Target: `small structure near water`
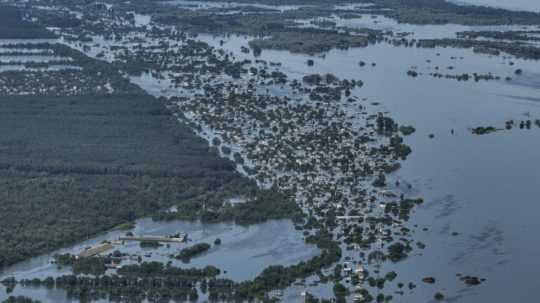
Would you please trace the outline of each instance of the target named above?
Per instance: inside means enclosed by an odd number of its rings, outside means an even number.
[[[116,240],[106,241],[100,244],[90,247],[86,248],[75,257],[79,258],[84,258],[93,257],[108,251],[112,249],[117,245],[123,245],[125,241],[137,241],[143,243],[183,243],[188,241],[188,234],[181,232],[170,236],[169,236],[133,235],[129,232],[126,236],[120,237]]]
[[[120,237],[119,240],[124,241],[129,241],[150,242],[155,242],[176,243],[182,243],[187,241],[187,234],[183,233],[179,233],[175,235],[170,237],[156,236],[136,236],[136,235]]]
[[[88,248],[82,251],[77,257],[80,258],[92,257],[107,251],[113,248],[114,246],[110,242],[106,242],[96,246]]]

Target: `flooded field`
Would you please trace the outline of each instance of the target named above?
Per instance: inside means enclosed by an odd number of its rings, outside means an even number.
[[[95,35],[86,43],[61,42],[99,60],[118,63],[137,55],[144,69],[125,73],[126,78],[150,94],[179,107],[176,118],[183,123],[192,123],[194,132],[208,141],[209,145],[219,147],[217,154],[236,162],[237,171],[258,181],[260,188],[278,184],[280,189],[294,190],[297,203],[309,214],[328,206],[327,215],[340,223],[332,225],[333,236],[341,241],[356,223],[346,220],[361,217],[359,222],[376,231],[374,243],[385,251],[393,240],[383,245],[383,239],[393,236],[416,247],[407,258],[390,259],[383,262],[366,255],[374,250],[352,243],[340,242],[339,267],[329,267],[289,285],[278,297],[284,302],[301,302],[306,291],[319,298],[334,299],[336,280],[357,293],[346,293],[347,302],[360,299],[355,295],[366,288],[376,297],[383,290],[397,302],[485,302],[534,301],[537,270],[534,259],[540,252],[540,245],[530,233],[540,228],[537,218],[540,171],[533,166],[539,161],[540,123],[540,61],[521,59],[489,48],[467,47],[438,47],[424,48],[397,43],[391,39],[374,39],[361,48],[338,47],[312,56],[269,47],[255,51],[250,42],[256,37],[236,34],[220,35],[199,34],[165,39],[138,31],[129,32],[121,37]],[[117,244],[113,249],[135,258],[122,261],[121,266],[143,261],[158,261],[185,268],[213,265],[224,271],[219,276],[237,281],[251,280],[272,264],[293,265],[317,256],[321,251],[303,239],[312,231],[298,232],[290,221],[272,221],[247,227],[230,224],[207,224],[180,221],[160,222],[142,219],[131,232],[136,235],[161,236],[184,232],[188,234],[192,244],[222,242],[188,263],[171,258],[190,243],[164,245],[155,249],[143,248],[136,242]],[[537,26],[408,25],[380,15],[363,15],[345,18],[334,15],[321,18],[295,20],[299,27],[319,28],[322,20],[340,29],[371,29],[394,32],[385,37],[420,39],[455,38],[459,31],[528,31],[526,35],[536,35]],[[352,137],[377,138],[361,147],[383,146],[382,136],[369,127],[388,114],[402,126],[413,125],[415,132],[402,138],[413,150],[409,157],[380,158],[344,148],[351,159],[332,158],[342,147],[361,146],[358,142],[328,132],[329,147],[312,139],[321,126],[333,125],[339,134],[351,129]],[[51,263],[53,254],[48,254],[0,271],[0,278],[28,279],[60,276],[70,272]],[[386,230],[363,218],[371,214],[380,218],[390,211],[392,197],[420,197],[424,199],[407,219],[390,222]],[[389,164],[399,162],[398,169],[388,172],[382,189],[368,178],[349,185],[349,168],[365,164],[360,160]],[[58,290],[18,286],[13,292],[52,302],[72,302]],[[243,3],[176,0],[167,4],[193,9],[231,9],[245,7]],[[54,253],[79,253],[86,247],[123,236],[128,231],[113,231]],[[275,5],[249,4],[261,10],[290,11],[302,6]],[[12,56],[5,54],[6,63],[15,58],[42,58],[44,62],[54,62],[53,56],[32,54]],[[135,27],[154,27],[151,16],[135,14]],[[353,282],[350,264],[363,278],[364,267],[369,268],[371,281]],[[325,75],[326,85],[311,89],[308,83],[315,75]],[[292,146],[290,154],[281,154],[273,147],[284,142]],[[306,165],[305,159],[318,163],[328,161],[333,165],[327,171],[316,165]],[[275,121],[268,121],[261,108],[274,110]],[[522,10],[536,10],[536,3],[516,4]],[[180,59],[175,52],[183,48],[194,53]],[[216,68],[232,60],[227,74]],[[377,288],[377,281],[384,273],[387,285]],[[499,6],[496,0],[470,3]],[[335,100],[331,94],[316,96],[316,90],[338,94]],[[370,194],[357,196],[356,186]],[[279,165],[296,156],[295,164]],[[362,9],[366,7],[341,6],[340,9]],[[154,55],[159,63],[143,60]],[[305,146],[293,140],[303,136]],[[366,208],[365,201],[369,198],[375,203]],[[256,175],[258,169],[266,169],[265,174]],[[532,38],[527,46],[539,44]],[[280,132],[279,127],[289,128],[289,132]],[[327,186],[328,194],[318,189]]]
[[[300,5],[269,5],[258,3],[242,3],[231,1],[210,1],[202,1],[180,0],[169,0],[163,2],[170,5],[178,6],[193,10],[200,9],[221,9],[242,8],[246,8],[251,7],[261,9],[272,10],[280,12],[297,9],[306,6]]]
[[[44,43],[54,43],[58,41],[54,39],[0,39],[0,72],[13,71],[23,71],[42,72],[51,71],[74,70],[79,70],[82,68],[73,63],[73,59],[69,57],[65,57],[56,55],[53,50],[44,48],[32,48],[33,44],[37,46]]]
[[[116,245],[108,253],[116,250],[134,257],[134,260],[128,259],[120,264],[136,264],[138,255],[142,258],[142,262],[158,261],[166,263],[170,261],[175,266],[187,268],[203,268],[209,265],[215,266],[222,270],[222,277],[240,281],[253,279],[269,264],[280,264],[289,265],[310,259],[319,253],[317,248],[305,244],[302,235],[294,229],[293,224],[289,221],[271,221],[266,223],[244,227],[232,224],[205,224],[197,222],[174,221],[168,222],[155,222],[149,219],[138,220],[133,230],[116,230],[90,239],[71,247],[65,248],[50,254],[37,257],[0,271],[0,281],[10,276],[19,279],[27,279],[53,277],[69,274],[72,269],[52,264],[54,254],[77,254],[81,252],[87,247],[94,246],[106,240],[115,240],[129,232],[136,235],[157,236],[163,236],[181,232],[187,233],[189,241],[185,243],[173,243],[156,248],[143,248],[135,241]],[[72,302],[65,298],[65,292],[59,290],[27,287],[16,287],[13,294],[30,296],[51,302]],[[173,258],[182,248],[198,243],[209,243],[213,244],[216,239],[221,239],[221,245],[214,245],[209,251],[187,263]],[[8,297],[4,288],[0,293],[0,301]],[[115,269],[109,269],[107,273],[112,273]]]
[[[291,79],[300,79],[309,73],[332,73],[339,77],[363,80],[365,85],[356,92],[367,103],[374,104],[381,111],[390,111],[400,122],[415,125],[417,132],[406,140],[413,148],[413,153],[398,172],[392,175],[393,179],[412,186],[412,192],[426,199],[426,203],[420,207],[409,224],[427,228],[418,235],[418,240],[429,244],[425,250],[403,262],[386,265],[385,269],[399,272],[398,281],[418,281],[427,276],[444,276],[433,285],[421,284],[407,292],[404,298],[422,303],[436,291],[444,291],[449,301],[468,302],[487,302],[507,295],[507,300],[529,298],[535,286],[532,269],[528,260],[540,252],[540,248],[523,235],[526,230],[537,230],[540,225],[534,218],[539,206],[534,202],[540,191],[533,185],[539,176],[537,169],[530,169],[530,164],[539,161],[535,145],[540,137],[540,129],[515,129],[486,136],[473,135],[470,129],[482,125],[496,125],[502,128],[508,119],[523,120],[540,118],[537,72],[540,68],[539,62],[476,54],[471,51],[447,48],[425,49],[397,47],[382,43],[361,49],[337,50],[315,57],[281,51],[264,50],[258,59],[282,63],[282,69]],[[241,46],[247,46],[250,37],[199,35],[198,39],[231,52],[239,59],[253,59],[252,55],[241,52]],[[455,80],[427,77],[436,67],[457,73],[491,73],[510,80],[460,82]],[[148,75],[135,81],[154,95],[171,94],[167,81],[154,79]],[[488,282],[475,288],[465,286],[458,275],[478,275]],[[322,285],[308,290],[331,298],[331,291]],[[405,73],[412,68],[427,75],[413,79]],[[293,292],[283,298],[291,302],[300,299],[298,291]],[[522,277],[511,282],[507,278],[509,274]],[[514,73],[517,68],[523,69],[523,74],[516,78]],[[441,30],[458,31],[450,26],[440,26]],[[425,25],[425,31],[436,35],[437,29],[430,31]],[[306,64],[308,59],[314,60],[313,67]],[[504,294],[497,293],[497,289],[508,289]],[[369,63],[361,68],[359,61]],[[405,26],[404,31],[413,29]]]
[[[280,51],[262,51],[261,59],[281,63],[290,77],[299,78],[310,73],[333,73],[340,77],[362,79],[365,84],[357,93],[368,102],[378,102],[381,111],[390,111],[400,122],[414,124],[418,131],[406,140],[413,148],[413,154],[392,177],[404,184],[411,184],[414,191],[426,199],[426,203],[419,208],[410,224],[428,228],[417,234],[418,240],[429,245],[421,253],[397,264],[390,264],[385,268],[400,273],[397,279],[404,282],[430,276],[445,276],[433,285],[421,284],[404,297],[407,301],[422,302],[434,292],[443,291],[451,302],[497,302],[533,299],[535,286],[535,272],[530,263],[540,251],[540,247],[525,231],[540,229],[540,224],[535,218],[540,208],[536,202],[540,190],[534,185],[540,174],[530,165],[539,161],[537,150],[540,137],[540,129],[515,129],[486,136],[473,135],[470,129],[479,125],[496,125],[502,128],[507,120],[534,119],[540,117],[540,84],[537,80],[538,62],[480,55],[469,50],[447,49],[423,49],[396,47],[381,44],[362,49],[329,51],[324,57],[313,57]],[[490,72],[504,77],[513,75],[516,68],[523,68],[523,75],[510,81],[466,82],[426,77],[412,78],[405,73],[412,66],[427,72],[437,66],[446,68],[451,65],[456,73]],[[240,57],[247,56],[238,50],[247,42],[242,36],[225,39],[224,46]],[[487,283],[476,288],[466,287],[456,274],[481,276]],[[204,41],[217,43],[211,36],[201,36]],[[314,66],[307,66],[306,61],[311,58],[315,61]],[[364,68],[357,65],[360,60],[368,63]],[[511,280],[509,276],[520,277]],[[369,66],[373,61],[377,66]]]
[[[534,30],[539,28],[537,26],[509,25],[505,26],[501,25],[495,26],[470,26],[455,24],[433,25],[427,25],[405,24],[399,23],[394,19],[379,15],[362,14],[357,18],[342,18],[336,15],[326,18],[317,18],[316,21],[327,21],[334,22],[338,28],[355,29],[362,29],[367,28],[385,31],[390,31],[396,34],[403,34],[418,39],[430,39],[455,38],[457,33],[465,31],[503,31]],[[316,19],[308,19],[306,20],[297,20],[300,26],[311,27],[318,27],[311,23]]]

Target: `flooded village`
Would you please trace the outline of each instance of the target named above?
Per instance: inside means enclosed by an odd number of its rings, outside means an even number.
[[[24,19],[46,28],[50,38],[33,40],[0,39],[0,96],[15,96],[103,98],[105,104],[117,96],[143,95],[162,108],[146,109],[138,103],[111,116],[120,121],[124,113],[171,116],[180,135],[166,142],[189,146],[186,133],[202,138],[199,149],[189,150],[186,162],[209,170],[193,174],[210,180],[182,184],[190,193],[176,193],[172,188],[188,176],[182,163],[161,163],[156,158],[154,168],[130,160],[111,168],[107,165],[38,163],[28,160],[4,169],[43,174],[123,175],[137,180],[127,191],[143,188],[141,212],[121,214],[120,220],[112,220],[82,237],[44,248],[0,267],[0,300],[34,299],[43,302],[407,302],[502,302],[533,299],[535,269],[529,266],[540,247],[521,236],[539,226],[534,216],[538,171],[532,167],[539,156],[534,152],[540,135],[538,92],[540,12],[460,5],[440,0],[427,4],[417,0],[404,1],[275,1],[103,1],[31,0],[24,3],[2,2],[25,12]],[[172,159],[178,154],[166,151],[168,144],[157,140],[148,155]],[[51,112],[59,105],[52,103],[32,110]],[[86,116],[108,116],[91,106]],[[154,197],[148,192],[162,185],[168,189]],[[133,132],[118,128],[113,131],[120,137]],[[212,174],[217,169],[225,171],[223,180]],[[204,151],[210,158],[190,160]],[[81,102],[73,99],[66,102],[66,108]],[[101,162],[114,161],[115,151]],[[55,117],[71,112],[63,108]],[[100,125],[112,124],[107,120],[97,120]],[[141,185],[158,178],[160,183]],[[155,135],[142,134],[143,141]],[[509,274],[520,278],[509,282]],[[99,182],[98,193],[106,186]]]

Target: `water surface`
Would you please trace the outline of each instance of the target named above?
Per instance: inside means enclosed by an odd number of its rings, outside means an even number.
[[[174,266],[189,268],[193,267],[200,268],[210,265],[216,266],[222,270],[221,277],[232,279],[237,281],[250,280],[254,278],[268,266],[272,264],[292,265],[307,260],[319,254],[319,250],[314,246],[305,244],[302,234],[295,229],[291,221],[285,220],[279,220],[248,226],[241,226],[229,223],[209,224],[182,221],[156,222],[149,219],[142,219],[137,221],[136,225],[132,232],[138,235],[148,235],[165,236],[180,232],[187,232],[191,241],[187,243],[164,245],[157,249],[141,248],[138,242],[128,242],[124,245],[115,246],[114,250],[131,255],[141,256],[143,261],[160,261],[166,263],[171,261]],[[71,273],[68,267],[61,268],[52,263],[54,254],[70,253],[75,254],[80,252],[86,247],[98,244],[105,240],[113,240],[125,234],[126,231],[115,230],[95,237],[73,246],[61,249],[53,253],[40,256],[4,269],[0,271],[0,281],[7,277],[14,277],[18,279],[44,278],[50,276],[55,277]],[[23,287],[17,286],[14,294],[27,296],[47,302],[72,302],[62,290],[41,288]],[[185,263],[170,257],[179,253],[181,249],[197,243],[210,243],[212,247],[208,252]],[[0,286],[0,301],[7,297],[4,286]],[[222,245],[213,245],[217,238],[221,239]],[[126,260],[121,264],[132,264],[137,262]],[[107,272],[112,274],[112,269]]]
[[[263,50],[261,59],[282,63],[289,77],[299,79],[309,73],[333,73],[339,77],[363,80],[365,85],[355,93],[367,103],[378,102],[380,111],[389,111],[398,123],[415,125],[417,132],[405,140],[413,149],[413,153],[392,178],[414,185],[408,195],[424,197],[426,202],[417,210],[408,224],[412,228],[417,225],[416,237],[428,246],[401,263],[385,265],[385,271],[396,270],[399,275],[395,282],[415,282],[419,287],[403,296],[404,302],[430,302],[437,291],[458,302],[493,302],[534,301],[538,270],[536,257],[540,252],[540,245],[532,233],[540,228],[538,219],[540,189],[537,185],[540,173],[536,166],[540,161],[540,128],[534,127],[529,130],[516,128],[485,136],[472,135],[470,128],[491,125],[503,127],[506,120],[540,119],[539,62],[476,54],[469,50],[444,48],[426,49],[395,47],[385,44],[378,44],[364,49],[334,50],[323,56],[314,57],[282,51]],[[464,82],[447,79],[436,79],[426,74],[434,71],[437,65],[440,73],[492,73],[502,78],[511,77],[512,81]],[[240,52],[240,46],[248,43],[245,38],[232,36],[223,45],[241,59],[250,56]],[[456,274],[479,276],[488,280],[476,287],[466,287]],[[410,78],[406,73],[411,67],[425,74],[417,78]],[[437,276],[437,283],[430,285],[420,282],[426,276]],[[525,70],[522,76],[515,76],[514,71],[518,68]],[[312,58],[316,64],[311,67],[305,63]],[[212,44],[212,36],[200,37]],[[357,64],[360,60],[368,63],[363,68]],[[300,297],[289,294],[292,302]]]
[[[475,5],[494,7],[507,9],[514,10],[520,10],[529,11],[540,12],[540,1],[534,0],[513,0],[509,1],[505,0],[456,0],[451,2],[462,4]]]

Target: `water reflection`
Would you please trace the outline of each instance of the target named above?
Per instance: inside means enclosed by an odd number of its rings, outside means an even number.
[[[282,12],[288,10],[292,10],[307,6],[308,5],[268,5],[260,3],[244,3],[225,1],[222,2],[218,1],[211,1],[213,2],[205,1],[179,0],[172,0],[163,2],[173,5],[195,10],[198,9],[221,8],[224,9],[237,8],[254,7],[262,9],[274,10]]]
[[[155,222],[149,219],[138,220],[132,232],[139,235],[153,235],[158,236],[169,235],[181,231],[187,233],[191,241],[187,243],[164,245],[157,249],[141,248],[137,242],[128,242],[124,245],[117,245],[114,249],[128,254],[141,256],[143,261],[161,261],[165,263],[171,261],[175,266],[203,268],[208,265],[213,265],[224,271],[221,276],[239,281],[254,279],[265,268],[271,264],[291,265],[311,258],[319,253],[316,247],[305,244],[302,234],[295,230],[291,221],[281,220],[268,222],[250,226],[241,226],[229,223],[213,224],[205,224],[198,222],[172,221],[168,222]],[[105,240],[113,240],[123,235],[127,232],[116,230],[93,238],[73,246],[59,250],[53,253],[37,257],[0,271],[0,280],[12,276],[19,279],[43,278],[49,276],[60,276],[71,272],[66,268],[60,268],[51,262],[55,253],[79,253],[86,247],[98,244]],[[23,287],[17,286],[13,294],[25,295],[47,302],[73,302],[65,298],[65,293],[59,290],[39,288]],[[184,263],[169,256],[177,254],[183,248],[193,244],[202,242],[211,243],[213,247],[202,256],[192,259],[190,263]],[[0,301],[8,296],[0,286]],[[216,238],[221,239],[222,245],[213,245]],[[127,260],[124,264],[137,262]]]
[[[310,73],[332,73],[341,78],[362,80],[366,85],[353,93],[369,102],[379,102],[379,111],[390,111],[399,123],[414,125],[418,132],[405,139],[413,148],[413,153],[392,178],[412,184],[416,194],[425,198],[425,203],[417,210],[408,227],[418,226],[416,236],[417,240],[427,244],[427,248],[396,264],[385,264],[381,272],[395,270],[398,274],[397,282],[416,282],[417,288],[404,291],[404,296],[395,299],[410,302],[429,302],[436,291],[443,291],[448,302],[511,302],[518,298],[522,301],[534,301],[537,267],[534,260],[540,252],[540,246],[529,233],[540,228],[536,215],[540,207],[535,199],[540,193],[537,183],[540,173],[534,166],[539,160],[540,129],[506,131],[484,136],[471,135],[470,128],[482,125],[499,125],[509,119],[540,118],[538,85],[535,80],[540,66],[539,62],[476,54],[469,50],[444,48],[420,49],[377,44],[367,48],[331,51],[324,55],[314,57],[280,51],[263,50],[260,59],[283,63],[282,69],[290,78],[299,79]],[[254,230],[223,226],[200,226],[191,231],[201,240],[211,241],[219,235],[223,241],[223,246],[194,261],[192,265],[214,264],[227,270],[227,274],[237,279],[251,278],[267,264],[294,262],[310,255],[294,255],[304,249],[296,232],[291,228],[277,233],[279,226]],[[452,73],[493,73],[503,78],[512,77],[512,81],[467,82],[433,78],[427,75],[437,67],[449,71],[452,66]],[[250,38],[241,36],[219,37],[200,35],[200,39],[220,48],[220,40],[224,40],[223,47],[240,59],[253,59],[253,55],[240,52],[240,46],[246,46]],[[420,36],[452,35],[466,27],[457,26],[415,27],[390,23],[389,28],[400,31],[414,31]],[[488,280],[479,287],[466,287],[457,274],[479,276]],[[30,274],[31,269],[48,271],[48,265],[36,260],[41,266],[15,269],[11,274]],[[323,297],[331,297],[331,291],[327,284],[309,290]],[[298,288],[292,287],[285,295],[285,301],[298,302]],[[405,74],[413,66],[425,75],[413,79]],[[426,284],[418,281],[427,276],[437,277],[436,284]],[[160,96],[162,86],[157,85],[148,90]],[[386,26],[384,22],[376,23],[372,17],[360,21]],[[244,263],[246,256],[256,264],[251,268]],[[523,68],[523,75],[518,77],[513,74],[516,68]],[[360,60],[377,65],[358,66]],[[306,65],[308,58],[315,61],[314,67]],[[282,232],[284,237],[277,242],[274,237]],[[148,223],[147,234],[153,231],[152,225]],[[144,75],[141,82],[152,82]],[[156,232],[168,231],[156,227]],[[349,26],[360,20],[351,20]]]
[[[539,162],[540,129],[503,131],[485,136],[471,135],[470,128],[481,125],[503,126],[507,119],[531,119],[540,118],[538,86],[533,79],[540,68],[540,62],[476,54],[469,50],[444,48],[426,49],[395,47],[385,44],[377,44],[364,49],[334,50],[324,55],[314,57],[280,51],[264,50],[260,59],[283,63],[283,69],[290,78],[300,79],[304,75],[312,73],[333,73],[338,77],[361,80],[366,84],[354,93],[368,102],[380,102],[380,111],[390,111],[399,123],[415,125],[417,132],[405,140],[413,149],[413,153],[392,178],[410,183],[426,201],[412,217],[409,227],[418,226],[416,238],[429,246],[406,260],[396,264],[386,264],[381,272],[395,270],[398,274],[397,282],[415,282],[418,286],[412,290],[405,290],[402,298],[407,302],[430,302],[437,291],[442,291],[450,302],[512,302],[518,297],[523,300],[534,300],[537,270],[534,259],[540,252],[540,244],[527,234],[540,228],[536,215],[540,210],[536,197],[540,196],[540,189],[536,184],[540,177],[540,171],[533,166]],[[427,74],[437,66],[441,68],[453,67],[452,73],[494,73],[503,77],[512,76],[512,81],[463,82],[426,76],[411,79],[405,72],[414,65]],[[248,38],[239,36],[220,38],[204,35],[199,37],[215,46],[223,38],[225,47],[241,59],[253,57],[240,51],[240,46],[247,45]],[[467,287],[456,274],[479,276],[488,279],[481,286]],[[436,284],[427,284],[420,281],[427,276],[437,277]],[[523,77],[513,76],[516,68],[523,68]],[[314,66],[307,66],[306,59],[314,59]],[[360,60],[369,63],[362,68],[357,64]]]

